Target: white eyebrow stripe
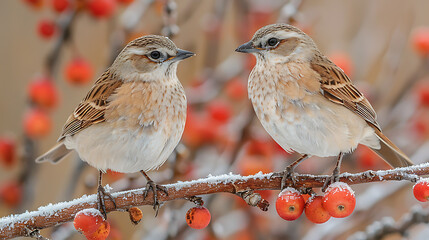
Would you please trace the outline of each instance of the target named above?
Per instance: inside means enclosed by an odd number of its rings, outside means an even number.
[[[281,39],[285,39],[297,37],[301,37],[300,36],[298,33],[294,32],[287,32],[283,31],[280,31],[276,32],[276,35]]]
[[[143,50],[139,49],[132,48],[128,50],[130,53],[138,55],[145,55],[145,52]]]

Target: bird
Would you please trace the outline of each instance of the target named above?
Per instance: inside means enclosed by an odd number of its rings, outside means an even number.
[[[343,155],[354,151],[359,144],[366,145],[374,151],[393,167],[404,167],[413,165],[412,161],[390,140],[384,135],[380,126],[377,121],[376,112],[365,97],[353,84],[343,70],[321,53],[311,37],[299,29],[291,25],[283,23],[278,23],[265,26],[257,30],[250,41],[240,46],[234,51],[244,53],[250,53],[256,56],[256,64],[248,77],[248,94],[256,114],[263,127],[274,140],[286,151],[294,151],[301,154],[300,158],[288,166],[283,173],[281,188],[284,188],[289,178],[295,185],[294,170],[298,164],[311,156],[328,157],[337,156],[336,166],[331,176],[325,183],[323,189],[329,184],[339,180],[340,167]]]
[[[67,120],[56,145],[44,154],[36,159],[37,163],[49,161],[55,163],[59,161],[72,151],[76,151],[81,159],[99,170],[99,174],[97,195],[99,210],[107,217],[104,201],[105,197],[111,198],[115,206],[114,198],[101,186],[102,174],[108,170],[124,173],[142,172],[147,181],[146,189],[144,193],[145,199],[149,191],[154,191],[154,208],[158,214],[157,189],[167,193],[166,188],[153,182],[146,173],[161,166],[173,151],[180,141],[185,125],[187,106],[187,102],[184,89],[176,75],[177,67],[180,61],[195,55],[193,52],[180,49],[169,38],[156,35],[148,35],[137,38],[128,43],[118,55],[112,64],[98,79]]]

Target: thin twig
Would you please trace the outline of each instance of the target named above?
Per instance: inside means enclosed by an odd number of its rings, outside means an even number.
[[[396,223],[392,218],[384,218],[380,221],[373,222],[366,228],[365,232],[358,232],[351,236],[348,240],[377,240],[392,234],[399,234],[402,236],[407,236],[408,231],[411,227],[421,223],[429,224],[429,213],[428,209],[424,209],[419,205],[415,205],[411,210],[411,211],[402,217],[401,220]]]

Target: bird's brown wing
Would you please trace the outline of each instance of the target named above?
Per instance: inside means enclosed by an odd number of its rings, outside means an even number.
[[[382,130],[376,120],[376,113],[369,102],[357,88],[352,83],[346,74],[338,67],[327,59],[323,61],[317,61],[312,63],[312,67],[320,76],[321,89],[324,96],[331,101],[342,105],[360,116],[372,126],[379,130]]]
[[[111,73],[108,68],[99,78],[83,100],[80,103],[74,111],[69,117],[65,124],[61,135],[58,141],[62,140],[67,136],[71,136],[90,126],[104,121],[104,115],[105,111],[108,106],[108,98],[114,93],[117,88],[121,86],[123,82],[112,77]]]
[[[344,106],[360,116],[372,127],[374,128],[376,134],[380,141],[380,149],[372,149],[393,167],[404,167],[413,165],[412,161],[392,142],[383,134],[379,125],[376,120],[376,113],[369,102],[352,83],[346,74],[337,66],[326,58],[320,58],[319,61],[314,61],[312,64],[312,69],[319,73],[322,93],[326,98],[333,102]]]

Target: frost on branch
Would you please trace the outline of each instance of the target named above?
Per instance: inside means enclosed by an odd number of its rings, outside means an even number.
[[[349,238],[351,240],[371,240],[380,239],[388,235],[395,234],[399,234],[403,237],[407,237],[407,231],[415,225],[423,223],[429,223],[429,212],[427,209],[423,209],[420,205],[417,205],[412,208],[410,212],[405,215],[396,223],[393,218],[386,217],[367,226],[366,230],[363,232],[358,232]]]
[[[196,180],[165,185],[168,191],[168,196],[164,194],[159,194],[159,201],[164,202],[179,199],[188,198],[199,195],[210,194],[222,192],[226,192],[235,194],[239,192],[254,190],[276,190],[280,189],[281,177],[272,177],[273,173],[265,174],[260,173],[248,176],[243,176],[230,173],[217,176],[210,176]],[[50,227],[73,220],[75,214],[81,210],[87,208],[97,208],[96,195],[82,196],[84,197],[67,202],[52,204],[39,208],[38,210],[21,214],[8,216],[0,219],[0,238],[6,239],[19,236],[25,236],[27,232],[26,229],[34,230]],[[416,179],[418,175],[429,175],[429,162],[411,167],[380,171],[374,171],[358,173],[353,174],[349,173],[344,173],[340,175],[340,181],[345,182],[351,185],[362,183],[395,180],[409,180]],[[108,212],[116,210],[125,210],[132,206],[153,205],[151,193],[143,200],[143,192],[144,188],[138,189],[113,193],[117,206],[115,210],[112,201],[106,201],[106,208]],[[320,188],[330,176],[326,175],[320,175],[296,174],[296,188]]]

